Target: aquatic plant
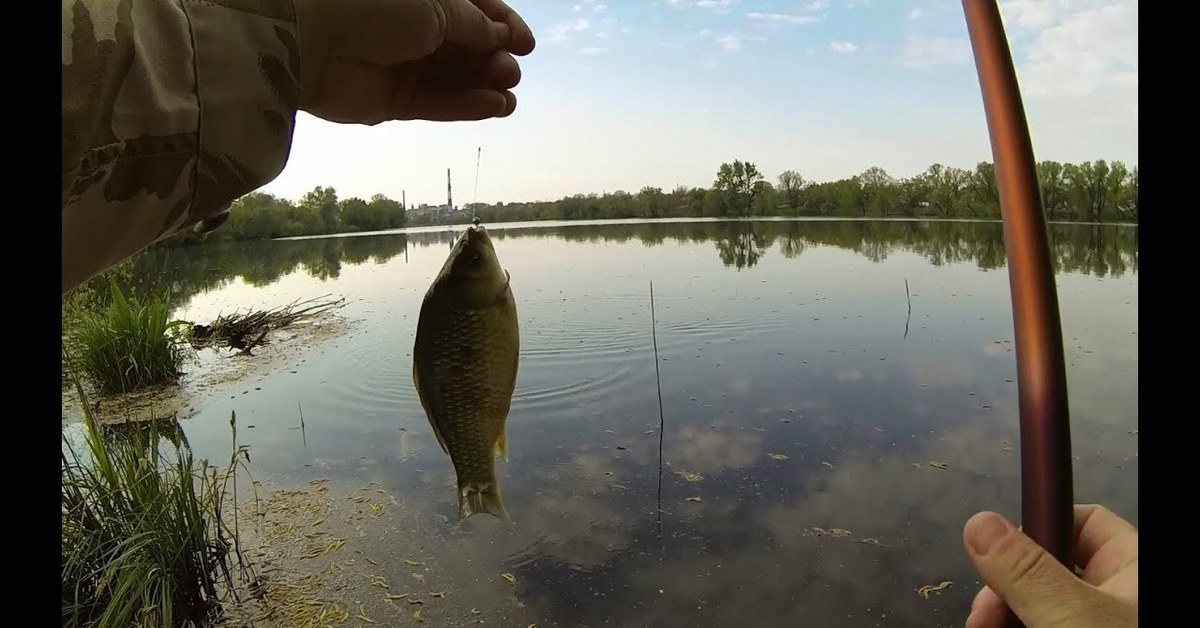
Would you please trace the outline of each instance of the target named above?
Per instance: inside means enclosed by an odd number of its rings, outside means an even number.
[[[85,309],[74,312],[69,325],[64,325],[66,343],[70,344],[82,373],[104,394],[128,393],[151,386],[176,382],[181,374],[180,369],[189,349],[181,339],[188,327],[187,323],[170,321],[170,308],[167,298],[152,296],[141,299],[127,298],[114,281],[110,283],[111,300],[98,310]]]
[[[236,527],[226,525],[224,507],[231,479],[236,487],[236,466],[247,450],[236,448],[228,470],[221,472],[203,460],[196,464],[176,422],[168,433],[160,432],[159,421],[111,426],[98,424],[84,399],[83,451],[64,433],[62,459],[62,626],[76,628],[114,627],[169,628],[212,625],[221,615],[223,597],[234,588],[231,562],[243,566],[236,548]],[[78,378],[74,378],[76,390],[85,397]]]

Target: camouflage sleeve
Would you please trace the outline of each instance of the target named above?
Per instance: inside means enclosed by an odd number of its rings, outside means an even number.
[[[64,0],[62,51],[62,294],[159,240],[192,226],[208,230],[222,223],[233,200],[273,180],[282,170],[289,154],[298,98],[298,49],[292,0]]]

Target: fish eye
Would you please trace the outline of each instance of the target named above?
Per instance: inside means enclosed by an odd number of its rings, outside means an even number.
[[[469,259],[469,263],[471,266],[475,266],[479,264],[481,257],[478,252],[472,252]]]

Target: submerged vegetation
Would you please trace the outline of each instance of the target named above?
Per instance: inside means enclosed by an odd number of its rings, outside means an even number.
[[[922,173],[900,179],[875,166],[855,176],[834,181],[814,182],[793,169],[782,172],[773,184],[753,162],[738,160],[721,164],[710,188],[680,186],[668,191],[648,185],[637,192],[618,191],[601,194],[577,194],[552,201],[471,203],[449,212],[438,206],[406,207],[378,193],[368,202],[358,198],[339,199],[333,187],[317,186],[297,202],[260,192],[245,195],[234,204],[228,224],[206,236],[187,232],[165,241],[161,246],[193,243],[200,240],[249,240],[391,229],[407,226],[468,223],[474,211],[485,223],[550,220],[776,216],[780,217],[973,218],[1000,218],[999,199],[994,164],[982,161],[970,170],[935,163]],[[1116,161],[1097,160],[1077,164],[1044,161],[1036,165],[1048,220],[1138,222],[1138,169]]]
[[[235,551],[236,530],[226,523],[224,505],[231,480],[236,484],[236,466],[247,450],[236,448],[228,471],[219,471],[205,461],[195,462],[177,424],[171,423],[169,431],[160,432],[159,422],[101,427],[84,405],[83,450],[63,434],[61,531],[62,625],[74,628],[208,626],[219,618],[223,599],[234,590],[233,567],[242,564]],[[77,379],[76,389],[82,398],[85,394]]]
[[[187,358],[187,348],[180,333],[183,326],[170,320],[171,308],[167,298],[152,294],[135,298],[127,297],[115,282],[110,282],[110,293],[106,303],[95,308],[76,307],[64,313],[64,329],[65,339],[77,357],[81,372],[104,394],[128,393],[148,387],[177,381],[183,361]]]

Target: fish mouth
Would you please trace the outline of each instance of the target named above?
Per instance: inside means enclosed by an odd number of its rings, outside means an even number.
[[[491,241],[484,227],[472,225],[468,227],[463,236],[463,249],[469,249],[484,246]]]

